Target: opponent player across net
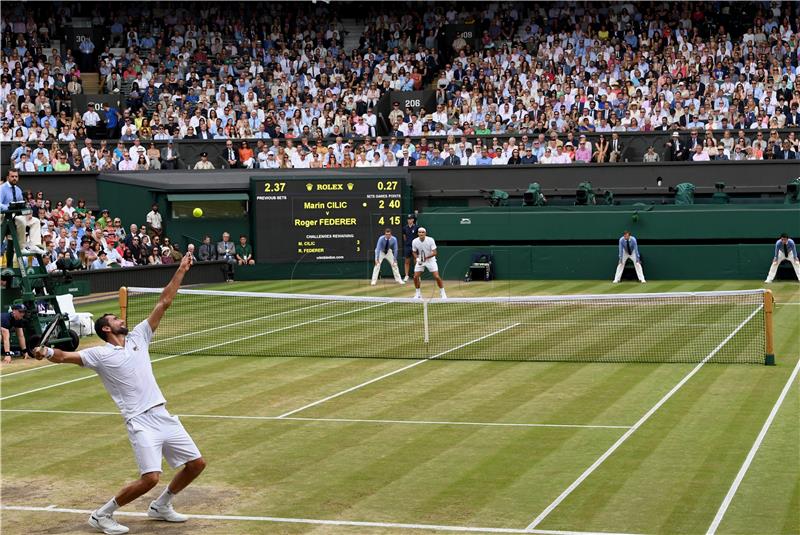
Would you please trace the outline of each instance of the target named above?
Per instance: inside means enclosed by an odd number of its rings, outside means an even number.
[[[422,297],[420,287],[421,283],[420,278],[425,269],[429,271],[435,279],[436,283],[440,290],[440,295],[443,299],[447,298],[442,280],[438,272],[438,267],[436,258],[438,254],[435,241],[432,237],[428,237],[425,227],[418,228],[418,237],[413,240],[412,245],[412,253],[415,259],[414,277],[415,293],[414,299],[418,299]]]

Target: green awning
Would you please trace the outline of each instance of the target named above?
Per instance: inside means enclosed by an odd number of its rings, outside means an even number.
[[[245,193],[209,193],[205,194],[167,194],[167,200],[171,202],[190,202],[213,201],[249,201],[249,194]]]

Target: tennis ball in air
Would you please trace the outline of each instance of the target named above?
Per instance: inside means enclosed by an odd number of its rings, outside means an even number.
[[[198,207],[199,208],[194,208],[193,212],[193,216],[197,218],[199,218],[203,216],[203,211],[202,209]]]

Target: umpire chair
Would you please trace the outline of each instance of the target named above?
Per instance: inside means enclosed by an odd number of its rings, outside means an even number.
[[[70,329],[68,317],[62,313],[56,294],[56,285],[65,282],[69,282],[67,275],[46,273],[42,253],[24,251],[18,239],[15,217],[30,214],[30,208],[21,203],[12,203],[9,208],[1,213],[0,238],[5,244],[5,266],[0,273],[2,284],[2,305],[3,309],[16,304],[25,304],[24,330],[28,349],[32,349],[38,345],[44,332],[52,322],[59,322],[55,332],[48,344],[66,351],[74,351],[79,346],[79,334]],[[13,266],[16,257],[17,268]],[[37,260],[35,266],[31,259]],[[49,314],[42,312],[53,310]]]

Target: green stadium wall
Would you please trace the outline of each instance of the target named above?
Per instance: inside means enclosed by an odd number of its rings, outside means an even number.
[[[496,278],[501,280],[612,279],[617,262],[616,244],[568,247],[564,246],[439,246],[439,266],[444,279],[461,279],[465,276],[473,254],[487,252],[493,254]],[[772,256],[772,245],[726,245],[648,246],[644,241],[640,246],[645,274],[649,280],[682,279],[764,279]],[[236,280],[368,278],[371,274],[372,263],[319,264],[265,264],[237,268]],[[388,266],[383,265],[382,277],[392,277]]]
[[[748,204],[678,206],[674,205],[572,206],[546,207],[429,207],[419,215],[419,223],[425,226],[440,246],[440,270],[447,279],[462,279],[474,253],[489,251],[495,256],[496,278],[503,279],[611,279],[617,258],[616,243],[623,230],[630,229],[639,240],[647,279],[764,279],[775,241],[782,231],[800,238],[800,205],[754,203]],[[97,181],[99,204],[127,222],[143,222],[152,202],[158,202],[164,215],[167,234],[184,246],[208,233],[216,240],[224,229],[236,238],[241,233],[252,236],[254,231],[249,217],[221,220],[174,220],[169,217],[168,186],[163,190],[102,180]],[[373,263],[365,261],[291,264],[264,264],[237,269],[237,280],[369,278]],[[381,275],[390,277],[390,269],[384,264]]]
[[[800,235],[800,205],[782,205],[738,204],[734,205],[652,205],[547,207],[451,208],[430,208],[420,215],[419,224],[428,228],[430,234],[439,242],[489,241],[495,243],[529,241],[616,241],[626,228],[641,240],[654,240],[707,241],[713,246],[716,240],[774,240],[784,231],[796,236]]]

